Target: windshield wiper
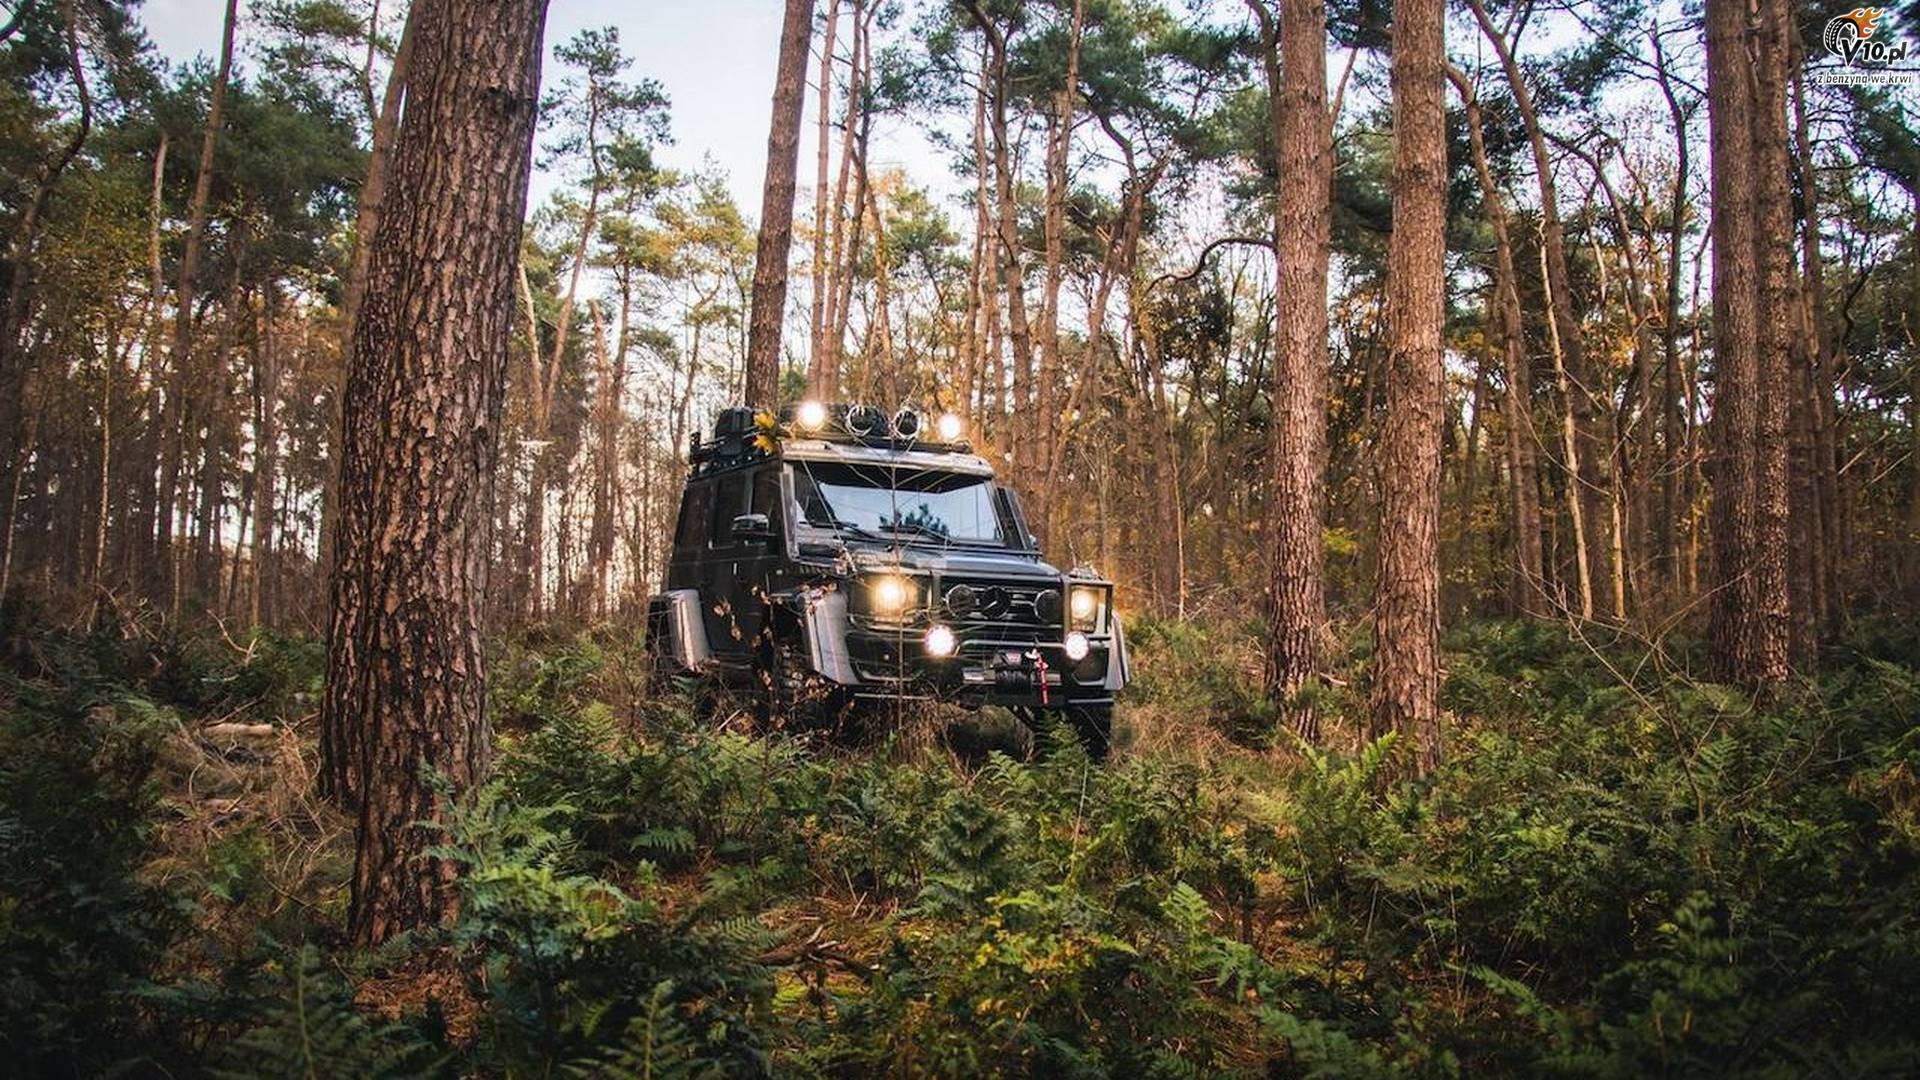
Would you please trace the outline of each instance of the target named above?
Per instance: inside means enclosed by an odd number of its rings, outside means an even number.
[[[885,538],[879,533],[862,525],[853,522],[834,520],[823,524],[837,531],[850,533],[863,538],[875,540],[884,540]]]
[[[883,524],[879,528],[885,532],[902,533],[909,533],[938,540],[944,545],[951,545],[953,539],[945,533],[919,522],[902,520]]]

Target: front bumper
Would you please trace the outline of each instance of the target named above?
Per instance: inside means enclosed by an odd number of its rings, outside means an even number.
[[[1106,686],[1113,648],[1108,640],[1094,640],[1087,656],[1076,662],[1066,656],[1061,636],[1014,633],[978,628],[954,628],[960,644],[954,656],[938,658],[925,654],[922,628],[864,628],[849,627],[844,634],[856,681],[848,685],[858,694],[894,696],[930,696],[970,703],[1021,706],[1110,703],[1113,694]]]
[[[979,622],[949,623],[959,643],[954,656],[930,657],[924,648],[925,625],[877,625],[848,617],[843,593],[806,598],[801,611],[812,666],[818,674],[862,697],[923,697],[977,704],[1036,707],[1110,703],[1126,680],[1124,641],[1116,620],[1112,633],[1091,639],[1089,654],[1078,662],[1066,658],[1062,630]]]

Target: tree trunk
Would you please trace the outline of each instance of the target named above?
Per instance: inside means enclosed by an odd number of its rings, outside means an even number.
[[[323,780],[334,798],[359,810],[350,927],[354,940],[368,944],[441,919],[453,908],[452,865],[425,854],[432,836],[419,823],[445,820],[445,796],[459,794],[483,777],[491,751],[485,709],[481,604],[486,593],[497,446],[537,101],[546,0],[420,0],[405,114],[395,141],[386,222],[374,239],[345,393],[342,467],[322,730]]]
[[[254,431],[255,453],[252,479],[254,500],[251,560],[253,580],[250,596],[250,622],[256,626],[269,624],[275,616],[272,602],[275,579],[273,562],[274,506],[279,431],[277,409],[282,365],[273,328],[278,309],[277,289],[270,280],[263,285],[261,324],[253,351]]]
[[[1769,470],[1763,459],[1784,450],[1764,443],[1768,361],[1763,357],[1761,310],[1768,258],[1760,249],[1763,217],[1758,129],[1785,120],[1768,115],[1755,61],[1747,49],[1747,6],[1737,0],[1709,0],[1706,9],[1710,131],[1712,151],[1712,207],[1714,342],[1717,381],[1712,415],[1713,569],[1711,637],[1716,668],[1723,679],[1761,685],[1786,678],[1787,648],[1784,602],[1784,543],[1767,550],[1766,541],[1777,530],[1767,521]]]
[[[1065,226],[1069,158],[1078,99],[1081,42],[1085,18],[1085,0],[1073,0],[1067,42],[1066,68],[1063,83],[1053,94],[1054,104],[1048,116],[1043,223],[1044,258],[1037,399],[1034,414],[1037,475],[1050,478],[1057,470],[1060,445],[1062,370],[1060,323],[1060,296],[1065,260]],[[1055,502],[1049,481],[1031,485],[1030,509],[1042,549],[1051,546]]]
[[[1684,239],[1689,207],[1687,187],[1691,168],[1686,109],[1682,109],[1669,74],[1658,30],[1649,35],[1655,62],[1657,79],[1673,126],[1675,146],[1675,175],[1668,208],[1668,243],[1662,324],[1663,382],[1661,397],[1662,453],[1660,472],[1660,510],[1655,527],[1662,581],[1673,596],[1683,595],[1680,547],[1682,508],[1678,500],[1679,477],[1685,460],[1681,454],[1680,375],[1679,338]]]
[[[828,0],[816,94],[817,129],[816,176],[814,195],[813,274],[811,304],[812,326],[807,385],[809,396],[822,399],[826,381],[825,366],[830,362],[827,336],[829,283],[832,279],[828,258],[830,158],[831,109],[835,46],[840,0]]]
[[[158,547],[175,569],[171,587],[175,610],[184,585],[179,574],[183,561],[171,549],[174,506],[188,441],[186,400],[197,377],[190,361],[194,295],[211,195],[215,153],[220,132],[231,67],[238,0],[227,0],[223,25],[221,51],[204,128],[176,292],[175,322],[169,355],[171,369],[161,430],[167,445],[161,468],[162,476],[159,497]]]
[[[995,186],[997,250],[1007,313],[1012,369],[1011,411],[1016,416],[1028,415],[1032,408],[1033,348],[1025,300],[1025,279],[1018,232],[1008,108],[1011,92],[1007,37],[976,0],[969,0],[968,6],[976,25],[986,38],[990,59],[992,96],[989,118]],[[1033,448],[1019,424],[1010,424],[1009,438],[1003,441],[1012,457],[1015,478],[1030,478],[1036,473]]]
[[[1444,3],[1440,0],[1400,0],[1393,11],[1391,81],[1393,108],[1393,226],[1389,241],[1387,290],[1389,346],[1386,413],[1380,441],[1381,503],[1380,558],[1375,613],[1376,662],[1371,700],[1375,735],[1394,730],[1416,746],[1418,767],[1423,773],[1437,766],[1440,759],[1437,553],[1444,368],[1446,161],[1444,93]]]
[[[93,99],[86,80],[75,0],[61,0],[61,21],[67,61],[80,109],[73,133],[59,153],[41,165],[35,178],[33,193],[4,249],[7,291],[0,303],[0,480],[10,475],[16,493],[33,445],[32,440],[17,440],[27,379],[25,339],[28,331],[29,296],[41,226],[56,183],[79,154],[93,127]],[[13,528],[9,521],[0,560],[11,565]],[[15,27],[24,14],[25,4],[16,5]],[[0,575],[0,599],[6,595],[4,575]]]
[[[1592,555],[1600,550],[1601,495],[1606,491],[1598,470],[1605,451],[1594,427],[1593,393],[1580,324],[1574,309],[1563,224],[1559,213],[1553,163],[1528,83],[1503,34],[1494,26],[1482,0],[1469,0],[1470,9],[1501,63],[1530,143],[1541,202],[1541,225],[1546,285],[1551,293],[1548,315],[1558,339],[1566,386],[1565,403],[1574,437],[1574,452],[1570,457],[1568,483],[1580,501],[1578,547],[1589,553],[1581,568],[1580,594],[1583,599],[1583,615],[1592,616],[1591,598],[1599,591],[1594,580]]]
[[[1767,657],[1766,668],[1810,660],[1812,626],[1796,619],[1797,603],[1811,598],[1799,596],[1789,570],[1792,555],[1789,398],[1793,393],[1793,355],[1803,349],[1801,285],[1797,277],[1789,118],[1788,36],[1793,26],[1789,0],[1761,0],[1758,24],[1756,117],[1751,129],[1755,159],[1756,262],[1761,272],[1759,306],[1761,317],[1755,388],[1758,410],[1755,450],[1759,458],[1757,498],[1759,559],[1751,566],[1761,622],[1755,628],[1755,656]]]
[[[588,576],[591,593],[584,608],[598,618],[606,616],[610,570],[615,537],[616,495],[615,483],[619,452],[620,402],[623,380],[624,358],[610,355],[599,305],[590,304],[595,340],[598,386],[598,398],[594,410],[594,424],[596,432],[594,485],[589,536]]]
[[[368,259],[372,241],[384,213],[387,176],[395,132],[404,96],[413,38],[413,17],[409,8],[377,113],[373,118],[371,144],[356,214],[353,251],[344,283],[341,312],[342,370],[351,368],[352,333],[365,289]],[[318,565],[331,566],[331,522],[336,506],[338,460],[327,471],[322,492]],[[378,16],[377,5],[370,19],[366,80],[370,92],[371,67]],[[339,429],[338,403],[343,395],[335,395],[334,431]]]
[[[1801,248],[1808,358],[1805,366],[1811,433],[1810,499],[1817,524],[1809,551],[1815,601],[1810,614],[1816,644],[1837,626],[1840,613],[1837,569],[1842,545],[1839,508],[1836,439],[1836,407],[1833,384],[1836,350],[1829,319],[1820,242],[1821,215],[1805,101],[1803,44],[1794,30],[1792,63],[1794,99],[1796,176],[1802,193]],[[1914,261],[1913,273],[1920,277],[1920,260]],[[1920,229],[1920,215],[1916,215],[1916,229]]]
[[[1510,603],[1518,613],[1539,618],[1550,610],[1545,588],[1537,466],[1538,434],[1533,425],[1531,366],[1525,352],[1524,321],[1517,283],[1508,211],[1504,198],[1493,177],[1486,154],[1482,121],[1476,93],[1464,75],[1449,65],[1449,75],[1463,99],[1472,157],[1495,247],[1493,284],[1499,315],[1499,342],[1505,385],[1506,443],[1511,487],[1513,560],[1509,591]]]
[[[1282,701],[1286,717],[1303,739],[1314,740],[1319,733],[1315,710],[1290,700],[1318,674],[1326,615],[1324,595],[1324,479],[1326,464],[1327,295],[1331,226],[1332,129],[1326,90],[1326,10],[1323,0],[1281,0],[1277,15],[1269,15],[1264,0],[1253,0],[1267,44],[1263,50],[1277,163],[1273,222],[1277,270],[1273,384],[1273,500],[1270,510],[1271,628],[1265,670],[1267,693]]]
[[[776,78],[753,287],[751,316],[746,361],[746,401],[756,407],[771,409],[778,405],[781,328],[784,320],[789,252],[791,245],[799,135],[806,84],[806,71],[814,0],[787,0]]]

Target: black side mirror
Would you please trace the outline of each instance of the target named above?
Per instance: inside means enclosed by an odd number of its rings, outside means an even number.
[[[730,534],[731,538],[737,541],[755,541],[772,539],[773,531],[768,515],[761,513],[747,513],[736,517],[731,521]]]

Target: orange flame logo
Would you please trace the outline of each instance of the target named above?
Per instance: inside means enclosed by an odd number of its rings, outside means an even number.
[[[1853,22],[1858,29],[1860,38],[1870,38],[1874,33],[1877,27],[1877,23],[1884,13],[1884,9],[1878,8],[1857,8],[1840,17]]]

